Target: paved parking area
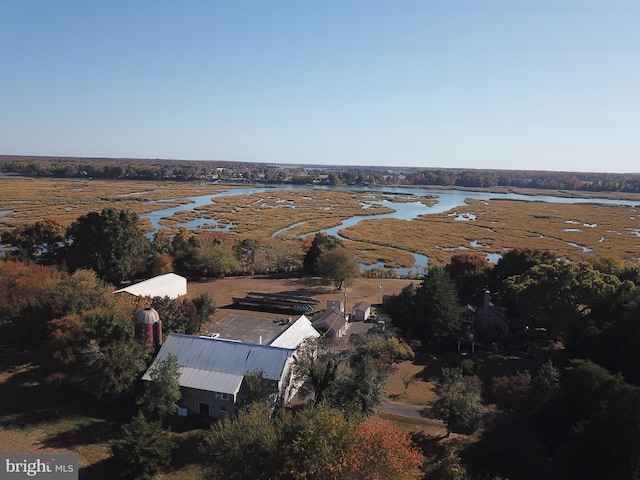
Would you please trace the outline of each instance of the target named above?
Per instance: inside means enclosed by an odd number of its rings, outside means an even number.
[[[221,338],[242,341],[242,342],[258,344],[266,344],[279,333],[286,328],[287,324],[281,324],[278,319],[240,314],[228,314],[209,329],[207,333],[219,333]],[[358,321],[350,323],[345,338],[352,334],[367,332],[373,325],[372,323],[366,323]],[[295,316],[291,317],[281,316],[281,321],[289,317],[293,322],[299,317]]]
[[[286,324],[281,324],[273,318],[261,317],[238,314],[228,314],[214,325],[210,329],[207,333],[211,333],[215,332],[220,333],[220,338],[235,340],[248,343],[259,344],[266,344],[285,328]],[[280,317],[283,319],[289,318],[287,317]],[[293,320],[299,317],[294,317]]]

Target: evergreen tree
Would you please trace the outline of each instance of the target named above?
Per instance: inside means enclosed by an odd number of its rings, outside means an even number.
[[[336,237],[322,233],[316,233],[312,243],[303,260],[303,271],[310,275],[315,275],[318,271],[318,260],[323,252],[327,251],[339,246],[343,246],[342,241]]]
[[[121,437],[113,442],[111,446],[112,458],[116,465],[116,470],[121,478],[126,479],[151,480],[158,473],[170,465],[173,446],[173,441],[161,427],[160,422],[149,422],[140,411],[129,424],[123,426]]]
[[[455,286],[445,270],[437,265],[429,269],[421,284],[419,285],[413,298],[412,315],[410,321],[410,330],[414,338],[421,340],[423,346],[438,347],[456,340],[458,336],[460,327],[460,315]]]

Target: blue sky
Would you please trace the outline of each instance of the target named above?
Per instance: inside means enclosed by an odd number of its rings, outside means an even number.
[[[0,0],[0,153],[7,154],[249,161],[284,163],[627,172],[640,172],[640,3],[636,0],[563,0],[281,1],[130,1]]]

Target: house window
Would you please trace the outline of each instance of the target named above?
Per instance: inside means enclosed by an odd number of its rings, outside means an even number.
[[[217,392],[215,394],[215,398],[219,400],[224,400],[228,401],[230,399],[230,395],[225,393]]]

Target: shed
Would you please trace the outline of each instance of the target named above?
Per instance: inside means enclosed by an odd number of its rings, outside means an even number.
[[[367,320],[371,314],[371,305],[367,302],[361,301],[357,303],[352,309],[350,321],[354,321],[364,321],[363,322]]]
[[[114,293],[119,293],[126,292],[132,295],[142,297],[167,297],[174,299],[187,294],[187,279],[174,273],[163,274],[115,291]]]

